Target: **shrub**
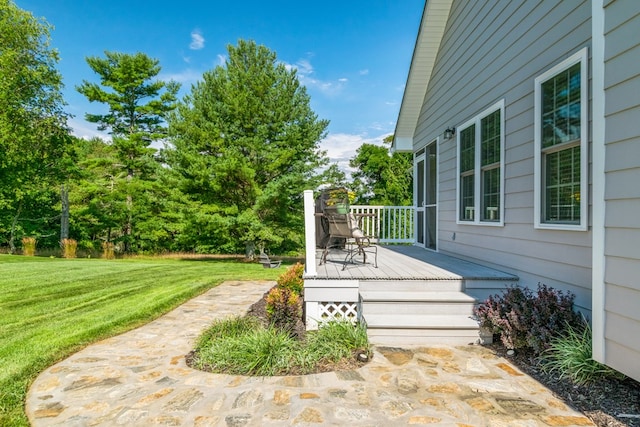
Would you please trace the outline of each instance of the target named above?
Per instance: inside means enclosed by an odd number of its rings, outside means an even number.
[[[28,256],[35,256],[36,250],[36,244],[37,242],[35,238],[31,237],[23,237],[22,239],[23,251],[23,255]]]
[[[573,326],[580,323],[580,316],[573,309],[574,294],[555,290],[540,283],[535,294],[529,289],[515,286],[509,287],[500,295],[491,296],[474,310],[482,326],[488,328],[495,334],[499,334],[501,342],[509,349],[530,349],[537,353],[543,352],[549,345],[552,338],[559,335],[568,326]]]
[[[591,329],[585,320],[582,325],[568,326],[562,336],[558,336],[552,339],[549,347],[543,354],[541,358],[542,366],[546,371],[557,373],[560,379],[568,378],[577,385],[584,385],[605,377],[623,379],[624,375],[607,366],[595,361],[592,357],[592,336]]]
[[[115,245],[111,242],[103,242],[102,244],[103,254],[102,252],[102,257],[106,259],[114,259],[115,257]]]
[[[73,239],[62,239],[61,243],[62,247],[62,256],[65,258],[76,258],[77,247],[78,245],[77,241]]]
[[[268,294],[266,300],[266,306],[267,316],[270,323],[277,328],[292,334],[296,329],[298,323],[302,317],[302,301],[298,294],[289,288],[279,287],[274,287]]]
[[[282,274],[278,277],[277,282],[278,287],[283,288],[287,288],[293,291],[300,296],[302,295],[304,282],[302,278],[304,271],[304,265],[300,263],[296,263],[296,264],[290,267]]]

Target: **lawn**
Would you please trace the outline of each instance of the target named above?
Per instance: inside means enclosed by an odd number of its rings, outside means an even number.
[[[4,255],[0,255],[0,426],[29,426],[24,411],[24,401],[29,385],[42,370],[95,341],[124,332],[159,317],[187,300],[229,279],[236,280],[276,279],[283,269],[265,269],[259,264],[248,264],[236,261],[157,259],[98,260],[94,259],[57,259]]]

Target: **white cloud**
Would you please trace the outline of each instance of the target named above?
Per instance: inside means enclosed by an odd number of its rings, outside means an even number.
[[[337,80],[340,81],[338,82],[344,83],[348,81],[348,79],[346,78],[341,78]]]
[[[68,120],[68,124],[72,131],[72,135],[84,139],[89,140],[95,137],[99,137],[101,139],[105,141],[111,141],[111,136],[106,132],[97,130],[97,125],[86,121],[81,119],[73,119]]]
[[[362,69],[364,70],[360,70],[359,73],[361,75],[367,75],[369,74],[369,70],[367,69]]]
[[[218,54],[217,57],[217,65],[224,66],[227,60],[227,56],[223,54]]]
[[[311,62],[307,59],[300,59],[295,64],[283,63],[287,70],[295,69],[297,72],[298,79],[300,83],[310,89],[316,89],[326,96],[335,96],[341,93],[345,85],[348,81],[348,79],[344,78],[337,79],[336,81],[326,81],[318,79],[313,76],[315,72]]]
[[[166,74],[162,74],[159,76],[161,80],[166,81],[173,80],[184,85],[187,84],[191,84],[196,82],[202,78],[202,72],[196,71],[192,69],[186,69],[178,73]]]
[[[383,139],[390,134],[385,134],[374,137],[369,137],[362,135],[339,133],[335,134],[330,134],[320,142],[320,148],[326,151],[329,158],[332,163],[337,163],[339,169],[343,171],[349,176],[355,170],[349,166],[349,160],[354,157],[358,148],[365,143],[383,146]]]
[[[188,47],[192,50],[199,50],[203,48],[204,48],[205,39],[202,35],[201,31],[197,29],[196,29],[191,32],[191,42]]]

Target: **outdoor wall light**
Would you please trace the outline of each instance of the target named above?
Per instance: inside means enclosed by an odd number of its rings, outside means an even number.
[[[444,139],[447,140],[451,139],[455,134],[455,128],[453,127],[448,127],[444,132]]]

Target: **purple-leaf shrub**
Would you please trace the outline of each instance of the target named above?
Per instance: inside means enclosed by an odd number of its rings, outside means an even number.
[[[494,334],[498,334],[505,347],[509,349],[531,349],[537,354],[543,352],[549,345],[551,338],[559,335],[569,326],[580,325],[581,316],[573,310],[574,295],[570,293],[565,293],[539,283],[536,294],[527,288],[512,286],[503,291],[501,295],[492,295],[473,311],[478,318],[482,327],[490,329]]]

